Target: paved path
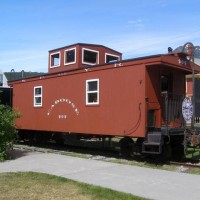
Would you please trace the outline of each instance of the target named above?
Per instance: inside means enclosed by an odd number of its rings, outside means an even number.
[[[20,150],[14,150],[17,158],[13,160],[0,163],[0,172],[7,172],[30,171],[46,173],[68,178],[74,180],[104,187],[152,199],[163,200],[200,200],[200,175],[191,175],[182,173],[151,169],[133,166],[124,165],[94,160],[84,159],[55,154],[34,152],[27,152]]]

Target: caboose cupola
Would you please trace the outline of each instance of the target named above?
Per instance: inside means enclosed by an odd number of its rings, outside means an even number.
[[[83,43],[79,43],[75,44],[59,48],[52,50],[49,51],[49,64],[48,71],[49,73],[53,72],[57,72],[78,68],[85,66],[91,66],[100,64],[101,65],[107,63],[118,61],[122,60],[122,55],[121,53],[109,48],[102,45],[89,44]]]

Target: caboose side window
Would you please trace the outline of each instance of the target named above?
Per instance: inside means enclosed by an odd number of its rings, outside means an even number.
[[[85,64],[92,65],[99,64],[99,52],[94,50],[83,48],[82,51],[82,63]]]
[[[76,63],[76,48],[73,48],[65,50],[65,58],[64,56],[65,60],[65,65],[68,65]]]
[[[86,83],[86,105],[95,105],[99,104],[99,79],[93,79],[91,80],[87,80]]]
[[[42,105],[42,86],[36,86],[38,87],[34,87],[34,107],[41,107]]]
[[[60,52],[58,52],[50,54],[50,68],[59,67],[60,65]]]

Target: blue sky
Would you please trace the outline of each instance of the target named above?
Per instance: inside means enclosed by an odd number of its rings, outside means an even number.
[[[0,1],[0,69],[6,72],[12,69],[19,71],[23,70],[30,71],[47,72],[48,60],[48,51],[57,48],[79,42],[84,43],[101,44],[107,46],[123,53],[123,59],[125,59],[162,53],[166,53],[169,46],[175,48],[188,42],[192,42],[195,45],[200,45],[200,21],[199,0],[102,0],[14,0]]]

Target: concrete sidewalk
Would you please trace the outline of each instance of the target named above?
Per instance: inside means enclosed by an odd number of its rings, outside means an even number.
[[[104,187],[128,193],[147,198],[161,200],[199,200],[200,198],[200,176],[168,171],[151,169],[133,166],[105,162],[101,161],[71,157],[62,155],[36,152],[28,152],[20,150],[13,150],[17,157],[15,160],[7,161],[0,164],[0,172],[9,172],[30,171],[46,173],[68,178],[74,180]]]

